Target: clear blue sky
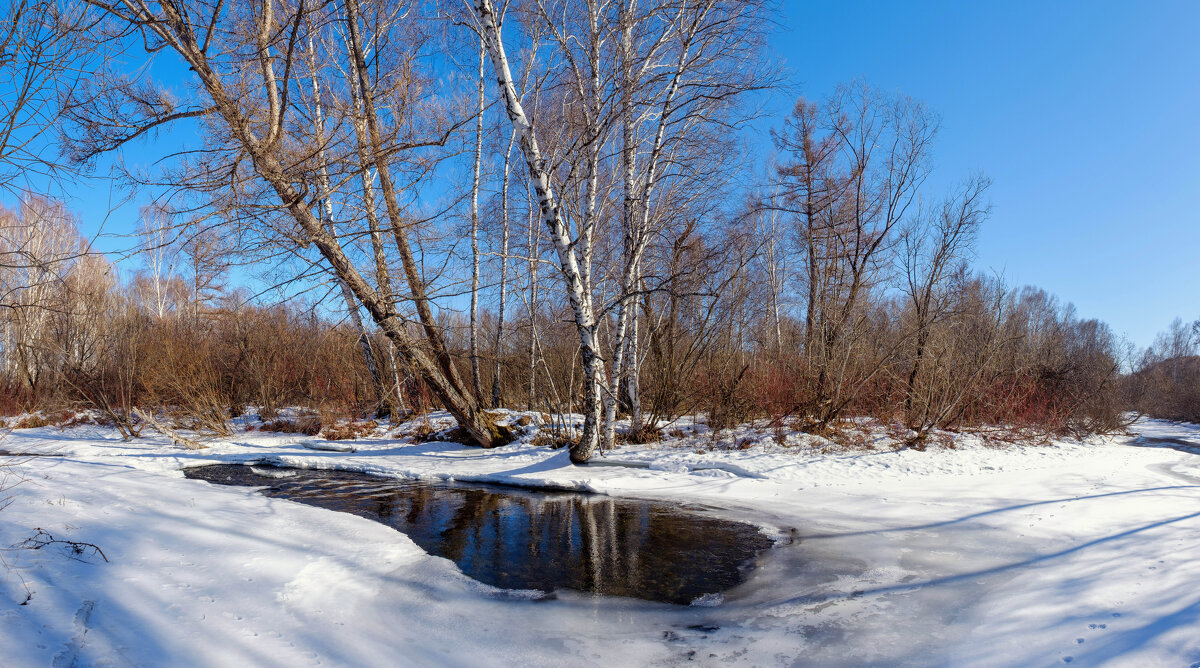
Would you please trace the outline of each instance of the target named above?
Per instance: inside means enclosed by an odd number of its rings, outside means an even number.
[[[782,16],[770,43],[789,68],[796,88],[774,94],[767,102],[774,120],[758,127],[776,126],[800,92],[819,99],[840,82],[862,77],[878,88],[903,92],[926,102],[943,117],[935,154],[935,187],[947,188],[973,171],[992,176],[993,215],[979,239],[977,266],[1002,272],[1012,284],[1035,284],[1076,305],[1081,316],[1102,319],[1143,347],[1175,317],[1200,318],[1200,38],[1200,2],[1179,0],[1142,3],[1109,1],[1033,2],[781,0]],[[110,202],[123,196],[101,181],[73,189],[72,206],[83,217],[85,233],[95,234],[105,218],[104,231],[123,235],[132,230],[141,199],[109,213]],[[137,162],[155,158],[170,136],[131,148],[125,159]],[[130,247],[129,238],[107,238],[96,244],[102,251]]]
[[[999,270],[1013,283],[1038,285],[1076,305],[1081,316],[1106,320],[1115,331],[1144,346],[1177,315],[1191,320],[1200,314],[1200,2],[1184,0],[1153,2],[1104,1],[1034,2],[782,0],[782,25],[772,41],[803,93],[821,99],[836,83],[862,77],[880,89],[900,91],[926,102],[943,117],[935,154],[937,183],[947,185],[976,170],[992,177],[993,215],[979,239],[978,267]],[[775,108],[782,114],[792,101],[780,99]]]

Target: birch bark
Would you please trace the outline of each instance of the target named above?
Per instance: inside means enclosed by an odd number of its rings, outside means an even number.
[[[481,37],[478,53],[476,140],[475,144],[472,187],[470,240],[472,253],[472,266],[470,308],[470,359],[472,375],[472,386],[476,397],[481,399],[483,395],[480,378],[478,304],[480,285],[479,220],[479,197],[481,174],[483,132],[485,51]]]
[[[542,155],[535,131],[521,103],[514,84],[494,6],[490,0],[477,0],[474,8],[501,91],[507,114],[517,134],[537,199],[540,215],[555,248],[580,343],[580,352],[584,369],[584,423],[580,441],[570,447],[570,459],[576,463],[586,462],[593,455],[599,444],[599,429],[602,409],[599,382],[603,361],[597,344],[596,323],[591,295],[586,289],[581,260],[563,218],[547,165]]]

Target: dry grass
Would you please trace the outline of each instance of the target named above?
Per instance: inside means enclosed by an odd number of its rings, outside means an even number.
[[[543,428],[538,433],[530,442],[532,445],[557,449],[574,445],[578,443],[578,437],[572,437],[569,431],[558,428]]]
[[[320,433],[322,437],[328,440],[352,440],[371,435],[378,426],[377,422],[373,420],[368,422],[351,421],[325,427]]]
[[[867,432],[857,425],[852,423],[845,426],[841,425],[831,426],[825,436],[845,450],[862,451],[874,449]]]
[[[431,436],[438,431],[427,419],[415,426],[410,435],[418,442],[423,442],[433,440]]]
[[[257,430],[267,432],[300,434],[310,436],[317,436],[321,431],[323,425],[318,415],[305,415],[293,420],[282,418],[263,423]]]
[[[90,414],[86,413],[76,413],[69,418],[58,425],[60,429],[64,429],[85,425],[95,425],[100,423],[97,419]]]
[[[12,425],[12,429],[27,429],[59,425],[65,423],[75,417],[73,413],[68,411],[63,411],[58,413],[50,414],[42,412],[34,413],[23,416]]]
[[[618,433],[615,438],[616,442],[624,444],[635,444],[639,445],[657,442],[662,440],[663,434],[660,428],[647,425],[643,425],[641,429]]]

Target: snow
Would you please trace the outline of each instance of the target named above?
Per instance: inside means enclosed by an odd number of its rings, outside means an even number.
[[[896,449],[883,435],[857,450],[834,449],[824,440],[789,433],[780,445],[774,434],[746,427],[716,440],[699,425],[674,445],[625,446],[585,467],[570,466],[565,452],[521,442],[488,452],[447,442],[413,443],[414,423],[354,442],[354,453],[309,449],[319,438],[248,431],[200,450],[184,450],[157,436],[125,443],[98,425],[13,431],[0,449],[56,456],[21,458],[15,469],[26,481],[1,494],[13,500],[0,514],[0,546],[18,543],[42,528],[58,539],[96,544],[109,559],[76,560],[61,549],[6,549],[0,569],[0,666],[219,665],[713,665],[1200,666],[1200,426],[1143,420],[1134,435],[1076,442],[996,447],[970,435],[924,452]],[[450,560],[429,556],[402,534],[370,520],[183,478],[180,468],[222,462],[356,470],[385,476],[486,481],[677,501],[757,524],[779,538],[746,584],[688,607],[562,592],[554,600],[492,588],[465,577]],[[434,429],[449,426],[445,416],[432,417]]]

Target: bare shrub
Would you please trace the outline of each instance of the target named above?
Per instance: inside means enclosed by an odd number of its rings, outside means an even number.
[[[617,435],[617,442],[633,444],[644,444],[657,442],[662,440],[663,434],[660,428],[647,424],[643,424],[636,428],[632,428],[624,432]]]

